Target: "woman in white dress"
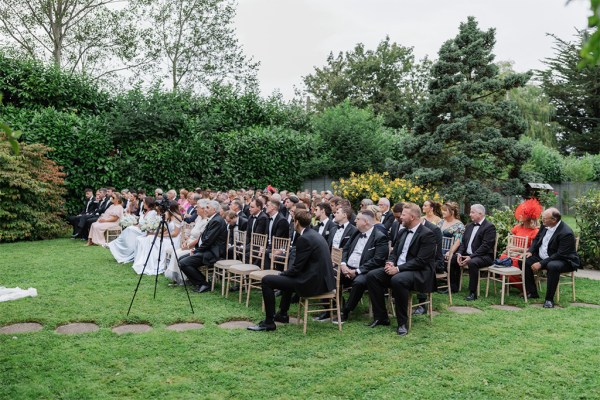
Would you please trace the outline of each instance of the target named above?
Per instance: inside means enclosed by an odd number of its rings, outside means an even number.
[[[170,246],[167,250],[167,254],[169,254],[169,259],[168,266],[164,273],[165,277],[182,286],[185,277],[180,270],[177,263],[177,259],[185,255],[189,254],[196,245],[205,229],[208,222],[205,208],[208,204],[208,200],[202,199],[197,201],[196,210],[198,215],[195,221],[195,224],[190,233],[189,238],[182,243],[180,248],[177,249],[174,256]]]
[[[166,249],[171,246],[170,239],[165,229],[163,232],[151,233],[144,237],[138,237],[136,240],[137,243],[134,261],[132,267],[137,274],[155,275],[163,273],[166,267]],[[182,224],[179,212],[179,205],[173,201],[165,215],[165,219],[167,223],[175,248],[179,248],[179,238]],[[163,238],[162,247],[160,244],[161,235]],[[144,266],[147,260],[148,260],[145,269]]]
[[[106,243],[104,233],[110,229],[119,227],[118,221],[123,215],[123,210],[121,194],[117,192],[114,192],[111,198],[112,204],[99,218],[96,222],[92,223],[89,233],[88,240],[86,244],[87,246],[96,245],[102,245]]]
[[[144,199],[144,210],[140,213],[140,217],[137,225],[130,226],[124,229],[120,236],[105,246],[110,250],[115,259],[119,263],[126,263],[134,261],[138,237],[146,236],[146,232],[143,232],[140,227],[146,218],[156,217],[157,213],[155,209],[156,205],[153,197],[149,196]]]

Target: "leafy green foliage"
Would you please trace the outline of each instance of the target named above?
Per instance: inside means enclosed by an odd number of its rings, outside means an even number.
[[[590,265],[596,268],[600,268],[600,190],[590,190],[586,195],[582,196],[575,200],[576,221],[580,231],[580,239],[579,252],[583,265]]]
[[[480,202],[491,208],[500,204],[499,192],[510,194],[518,194],[525,190],[520,176],[521,165],[529,158],[529,148],[517,140],[526,130],[525,122],[516,105],[505,97],[508,90],[525,85],[532,74],[507,74],[501,78],[497,65],[493,64],[494,57],[492,50],[495,43],[495,31],[491,29],[485,32],[480,30],[474,18],[470,16],[467,22],[461,23],[458,36],[444,43],[439,52],[439,58],[432,68],[428,99],[424,102],[416,119],[413,136],[404,141],[403,152],[407,160],[403,164],[403,168],[410,178],[438,186],[443,198],[456,200],[463,204],[466,211],[474,202]]]
[[[392,42],[388,36],[378,44],[376,50],[367,50],[362,43],[357,44],[353,50],[344,54],[340,52],[336,58],[332,53],[328,56],[327,65],[321,68],[316,68],[314,73],[303,78],[307,91],[316,100],[315,107],[320,111],[336,106],[345,101],[349,101],[351,105],[364,109],[370,106],[375,114],[383,118],[384,125],[394,128],[399,128],[412,125],[419,104],[425,96],[429,70],[431,63],[426,59],[420,62],[416,62],[411,48],[405,47]]]
[[[584,38],[585,40],[579,53],[582,58],[578,64],[579,69],[600,64],[600,30],[598,29],[600,26],[600,0],[590,0],[590,7],[592,14],[588,18],[588,27],[594,30]]]
[[[27,145],[22,143],[19,156],[12,154],[10,145],[2,140],[0,144],[0,197],[0,242],[6,242],[27,239],[31,240],[52,238],[61,235],[64,231],[65,226],[61,216],[64,199],[63,174],[55,163],[47,158],[48,148],[40,144]]]
[[[539,141],[523,137],[521,141],[531,148],[531,155],[527,161],[523,166],[524,171],[536,172],[541,174],[543,182],[550,183],[562,183],[565,179],[563,167],[563,156],[556,150],[545,145]]]
[[[555,56],[545,59],[547,69],[540,72],[543,90],[556,110],[555,120],[560,126],[558,133],[558,146],[565,155],[571,153],[579,156],[586,153],[595,154],[600,153],[600,95],[596,88],[600,87],[600,65],[595,65],[578,68],[579,57],[579,45],[585,32],[578,32],[577,39],[574,43],[555,37]]]
[[[501,209],[496,209],[492,210],[490,214],[486,215],[486,219],[487,219],[495,225],[496,231],[499,236],[498,245],[498,250],[497,254],[498,256],[503,252],[506,247],[507,243],[507,238],[513,228],[517,222],[514,216],[516,205],[511,208],[505,207]]]

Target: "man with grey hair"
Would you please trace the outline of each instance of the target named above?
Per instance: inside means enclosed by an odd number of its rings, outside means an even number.
[[[393,214],[390,209],[391,205],[389,199],[385,198],[380,198],[378,202],[378,207],[381,214],[381,222],[385,227],[385,228],[388,233],[395,219]]]
[[[451,291],[457,292],[462,269],[467,267],[469,271],[469,294],[466,298],[467,301],[472,301],[477,299],[477,290],[479,281],[480,269],[492,265],[494,258],[494,249],[496,238],[496,229],[494,225],[485,219],[485,207],[480,204],[475,204],[471,206],[470,215],[472,222],[466,226],[460,245],[457,251],[453,256],[451,263]]]
[[[220,207],[220,203],[214,200],[207,201],[206,210],[207,225],[195,249],[187,256],[182,257],[179,264],[182,272],[184,273],[192,284],[196,286],[195,292],[202,293],[210,290],[210,286],[207,281],[205,276],[197,269],[202,266],[214,264],[217,261],[225,256],[227,241],[227,225],[224,219],[219,215]]]

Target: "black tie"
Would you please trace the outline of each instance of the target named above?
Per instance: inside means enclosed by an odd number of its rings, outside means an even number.
[[[482,224],[478,223],[474,223],[474,226],[479,226]]]
[[[323,222],[319,222],[318,226],[320,227],[324,226],[324,223]]]
[[[337,229],[344,229],[343,225],[337,225]]]
[[[366,233],[363,233],[359,235],[359,238],[366,238]]]

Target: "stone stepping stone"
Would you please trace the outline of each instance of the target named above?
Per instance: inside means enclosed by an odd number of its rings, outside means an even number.
[[[447,310],[455,312],[459,314],[471,314],[480,313],[483,311],[477,308],[464,306],[449,306]]]
[[[519,307],[507,305],[491,305],[490,307],[494,309],[506,311],[519,311],[522,309]]]
[[[600,305],[596,304],[584,303],[578,302],[575,302],[571,303],[571,306],[581,307],[594,308],[600,308]]]
[[[247,327],[256,325],[255,323],[245,320],[232,320],[234,321],[229,321],[218,325],[218,328],[219,327],[223,329],[246,329]]]
[[[152,330],[152,326],[145,324],[128,324],[124,325],[118,326],[112,329],[113,332],[119,335],[127,333],[143,333]]]
[[[94,323],[69,323],[71,324],[66,324],[58,327],[55,331],[60,334],[77,334],[95,332],[99,330],[99,326]]]
[[[167,326],[166,329],[168,330],[182,332],[180,331],[195,330],[200,329],[204,327],[204,325],[199,323],[178,323]]]
[[[42,325],[38,323],[18,323],[9,325],[0,328],[0,334],[7,334],[26,333],[35,332],[39,331],[43,329]]]

